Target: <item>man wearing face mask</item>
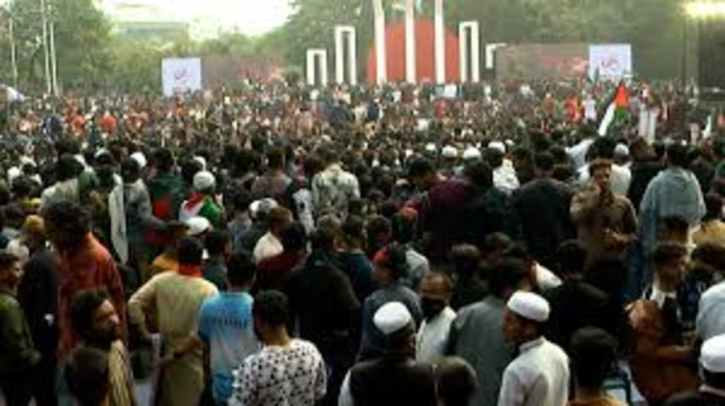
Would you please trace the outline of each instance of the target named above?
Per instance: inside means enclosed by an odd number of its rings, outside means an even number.
[[[424,277],[421,287],[421,306],[424,318],[417,335],[416,344],[416,360],[420,362],[433,362],[438,358],[445,357],[451,325],[457,315],[449,306],[452,290],[452,281],[447,274],[440,272],[429,272]]]

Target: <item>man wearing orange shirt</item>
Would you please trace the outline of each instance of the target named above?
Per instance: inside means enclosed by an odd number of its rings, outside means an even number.
[[[117,127],[117,119],[112,115],[110,111],[106,111],[100,119],[98,124],[101,132],[107,135],[111,135],[115,134]]]
[[[59,354],[61,358],[70,353],[77,343],[78,338],[72,328],[70,309],[70,302],[77,292],[93,288],[105,289],[109,294],[111,300],[121,319],[122,337],[126,337],[126,325],[125,321],[126,309],[124,287],[114,260],[107,250],[97,240],[90,231],[90,215],[76,203],[62,202],[50,206],[43,211],[43,218],[45,222],[47,235],[60,259],[59,290],[59,315],[58,326],[60,335],[59,342]]]

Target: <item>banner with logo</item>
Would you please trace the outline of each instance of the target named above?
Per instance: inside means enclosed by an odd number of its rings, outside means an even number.
[[[164,95],[168,97],[180,93],[185,93],[197,91],[202,89],[202,63],[200,58],[184,58],[180,59],[174,58],[162,59],[162,83]]]
[[[589,77],[592,79],[621,80],[629,77],[633,74],[632,47],[628,44],[609,44],[605,45],[591,45],[589,48]]]

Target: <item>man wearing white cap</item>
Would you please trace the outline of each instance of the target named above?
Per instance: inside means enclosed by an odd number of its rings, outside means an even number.
[[[466,161],[481,159],[482,155],[481,156],[481,152],[478,148],[471,146],[465,150],[462,156],[463,160]]]
[[[179,213],[180,220],[184,222],[193,217],[200,216],[208,219],[215,228],[219,229],[223,227],[224,215],[223,207],[215,200],[214,195],[216,184],[216,179],[212,173],[205,171],[201,171],[196,174],[193,179],[194,193],[190,198],[183,203]]]
[[[505,369],[499,401],[499,406],[562,406],[567,404],[569,384],[569,360],[562,349],[546,340],[542,335],[544,325],[548,319],[550,310],[548,302],[537,294],[521,291],[516,293],[509,299],[503,322],[503,331],[506,339],[515,343],[519,347],[520,355]]]
[[[373,320],[376,328],[385,336],[385,354],[381,359],[360,363],[351,369],[342,386],[339,402],[339,406],[366,405],[385,406],[402,405],[406,404],[419,406],[436,405],[435,381],[432,367],[415,362],[415,324],[413,318],[405,305],[400,302],[389,302],[377,310]]]
[[[441,152],[441,167],[442,165],[441,172],[447,177],[453,177],[455,174],[455,169],[458,163],[459,152],[454,146],[448,145],[443,148]]]
[[[674,396],[666,404],[666,406],[720,406],[725,405],[725,335],[719,335],[708,340],[703,344],[700,354],[700,363],[702,367],[704,382],[697,392],[689,392]]]

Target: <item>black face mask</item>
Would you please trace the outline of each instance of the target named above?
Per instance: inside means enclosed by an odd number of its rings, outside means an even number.
[[[113,180],[114,172],[113,168],[105,167],[106,166],[102,167],[99,167],[96,171],[97,176],[101,181],[105,182],[109,182]]]
[[[441,300],[432,299],[423,297],[421,300],[421,308],[424,316],[426,320],[431,320],[437,316],[445,309],[446,305],[445,301]]]

